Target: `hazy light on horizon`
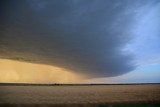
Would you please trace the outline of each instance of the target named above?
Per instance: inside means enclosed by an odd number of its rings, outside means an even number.
[[[36,64],[24,62],[17,61],[4,59],[0,59],[0,83],[80,83],[82,80],[82,76],[79,75],[67,70],[53,66],[41,64]]]

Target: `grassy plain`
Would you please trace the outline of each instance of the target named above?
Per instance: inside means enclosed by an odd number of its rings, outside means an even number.
[[[49,106],[53,105],[64,106],[70,106],[71,105],[85,107],[90,106],[96,106],[105,107],[109,105],[111,106],[113,105],[114,106],[124,104],[134,104],[132,105],[138,104],[139,107],[149,107],[151,106],[144,106],[145,104],[149,104],[153,105],[151,107],[156,107],[160,106],[158,103],[160,103],[160,85],[155,85],[148,84],[150,85],[102,85],[74,86],[0,86],[0,105],[2,106],[7,105],[12,106],[18,105],[18,106],[22,105],[23,107],[27,105],[31,105],[42,106],[43,104],[43,107],[47,105]],[[128,106],[126,107],[130,107],[132,106]]]

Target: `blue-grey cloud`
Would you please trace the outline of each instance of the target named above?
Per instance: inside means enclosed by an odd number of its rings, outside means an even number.
[[[133,63],[133,56],[123,51],[124,46],[129,43],[132,38],[132,31],[131,27],[134,22],[134,17],[136,13],[137,8],[147,4],[148,3],[153,4],[157,1],[137,0],[132,1],[124,0],[81,0],[46,0],[48,1],[40,0],[1,0],[1,7],[0,44],[0,57],[5,58],[19,60],[28,61],[36,63],[43,63],[52,65],[72,70],[76,72],[84,73],[88,74],[92,76],[114,76],[122,74],[130,71],[134,69],[135,67]]]

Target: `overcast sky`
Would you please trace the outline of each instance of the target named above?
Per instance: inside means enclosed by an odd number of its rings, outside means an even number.
[[[0,18],[0,58],[35,63],[45,64],[54,66],[74,71],[76,73],[81,73],[95,79],[92,81],[105,82],[160,82],[160,16],[160,0],[46,0],[1,0],[0,7],[1,11]]]

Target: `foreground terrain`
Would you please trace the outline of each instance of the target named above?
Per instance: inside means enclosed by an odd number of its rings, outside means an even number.
[[[72,86],[0,86],[0,103],[1,105],[10,104],[38,104],[52,104],[56,105],[79,104],[85,105],[87,104],[96,105],[103,104],[101,105],[110,104],[121,104],[134,103],[132,104],[143,103],[154,104],[160,102],[160,85],[156,84],[152,85],[148,85],[100,85]]]

